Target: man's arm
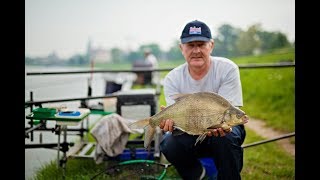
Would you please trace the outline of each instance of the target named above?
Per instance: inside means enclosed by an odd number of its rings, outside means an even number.
[[[239,107],[243,106],[242,87],[241,83],[240,76],[239,68],[232,68],[229,72],[224,78],[222,82],[218,91],[218,94],[222,96],[228,100],[232,105]]]

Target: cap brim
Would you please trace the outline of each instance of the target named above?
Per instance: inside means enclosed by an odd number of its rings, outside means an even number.
[[[181,43],[184,43],[182,44],[194,41],[207,41],[205,42],[210,41],[210,38],[199,36],[192,36],[190,37],[182,38],[181,41]]]

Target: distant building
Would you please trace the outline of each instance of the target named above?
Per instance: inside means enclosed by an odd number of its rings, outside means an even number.
[[[87,53],[90,60],[91,61],[102,63],[107,63],[111,62],[111,55],[110,51],[100,47],[96,48],[95,49],[92,45],[92,41],[90,39],[88,42],[87,49]]]

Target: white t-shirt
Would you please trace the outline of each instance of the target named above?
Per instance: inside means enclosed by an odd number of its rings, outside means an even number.
[[[241,85],[239,69],[237,65],[232,61],[226,58],[220,57],[215,57],[211,56],[211,66],[208,72],[202,79],[198,80],[194,80],[189,73],[188,69],[188,65],[189,64],[185,63],[175,68],[168,73],[164,79],[163,83],[164,89],[164,93],[167,107],[175,102],[170,96],[177,94],[181,94],[201,92],[213,92],[217,93],[227,99],[232,105],[239,107],[243,106],[242,89]]]
[[[154,55],[150,53],[151,54],[148,54],[145,58],[146,61],[152,65],[152,67],[150,68],[154,69],[158,69],[158,63],[157,59]],[[158,73],[160,72],[155,71],[157,72],[152,72],[152,81],[155,85],[158,82],[160,74]]]

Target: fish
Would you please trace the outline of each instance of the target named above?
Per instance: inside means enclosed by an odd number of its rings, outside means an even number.
[[[150,117],[138,120],[128,125],[130,129],[144,129],[144,147],[149,148],[155,134],[157,128],[163,120],[169,119],[173,119],[174,128],[181,131],[173,131],[172,135],[178,135],[185,133],[192,135],[199,135],[194,145],[196,145],[199,141],[200,143],[206,138],[208,131],[216,128],[220,128],[227,130],[234,126],[247,123],[249,119],[248,115],[241,109],[232,105],[229,101],[220,95],[214,92],[196,92],[198,93],[182,94],[178,94],[173,96],[175,103],[166,107],[162,110]]]

